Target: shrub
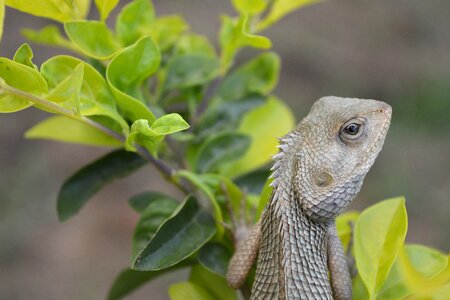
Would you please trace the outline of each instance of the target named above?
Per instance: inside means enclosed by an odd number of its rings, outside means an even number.
[[[28,44],[21,45],[12,59],[0,57],[0,112],[11,113],[32,107],[54,114],[25,133],[26,138],[40,138],[116,149],[79,170],[64,183],[58,195],[57,209],[61,222],[75,215],[98,190],[114,179],[128,175],[147,163],[153,164],[164,178],[186,195],[184,200],[149,191],[130,198],[130,206],[140,215],[132,240],[132,265],[119,274],[110,291],[108,299],[119,299],[161,274],[184,268],[191,269],[189,280],[172,285],[169,290],[171,299],[237,299],[237,293],[226,285],[224,275],[233,249],[231,219],[244,209],[244,219],[253,224],[259,216],[270,195],[267,165],[276,148],[276,137],[287,133],[295,124],[291,110],[272,93],[278,79],[280,60],[276,53],[268,51],[272,42],[260,33],[294,10],[316,2],[312,0],[232,0],[238,16],[222,15],[219,35],[219,54],[208,39],[189,30],[189,26],[181,16],[157,16],[150,0],[135,0],[124,6],[116,19],[114,32],[104,22],[119,0],[95,0],[101,20],[85,20],[90,4],[90,0],[41,0],[38,7],[26,1],[5,0],[6,5],[33,15],[49,18],[64,23],[65,37],[54,24],[38,30],[24,29],[22,34],[32,42],[69,49],[78,56],[59,55],[51,58],[38,67],[32,62],[33,52]],[[400,299],[405,297],[442,299],[450,293],[448,257],[438,251],[419,245],[403,245],[407,229],[407,218],[404,199],[400,197],[383,201],[359,213],[349,212],[337,218],[337,228],[344,245],[354,256],[359,275],[354,279],[354,299]],[[239,66],[233,67],[236,56],[243,47],[262,49],[261,53]],[[4,3],[0,0],[0,20],[4,13]]]

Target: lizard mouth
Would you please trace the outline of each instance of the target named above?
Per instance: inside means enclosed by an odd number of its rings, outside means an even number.
[[[381,128],[375,136],[374,141],[370,146],[362,151],[364,155],[361,155],[359,160],[356,166],[360,166],[367,163],[367,157],[370,157],[369,154],[375,152],[379,152],[381,149],[388,130],[390,126],[391,120],[392,110],[391,106],[381,101],[382,107],[379,108],[368,113],[371,114],[384,114],[385,121],[381,124]],[[373,155],[373,159],[370,165],[372,164],[376,157],[376,155]]]

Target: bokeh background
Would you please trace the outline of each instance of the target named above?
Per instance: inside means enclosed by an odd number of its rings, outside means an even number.
[[[290,105],[299,121],[305,115],[314,101],[324,95],[346,96],[384,100],[394,106],[393,122],[383,151],[366,179],[363,189],[350,209],[361,209],[383,199],[401,195],[406,196],[409,219],[408,242],[427,244],[448,253],[450,242],[450,1],[423,0],[341,0],[321,3],[293,13],[265,33],[273,41],[274,49],[282,57],[282,71],[276,94]],[[64,180],[81,166],[105,153],[103,149],[24,139],[23,132],[47,115],[42,112],[30,108],[19,113],[0,115],[0,300],[29,299],[103,299],[116,274],[129,263],[131,235],[138,216],[127,206],[127,199],[135,193],[151,189],[178,196],[150,165],[128,178],[114,183],[98,193],[77,216],[62,224],[57,221],[55,206],[56,193]],[[154,0],[158,14],[183,14],[195,31],[214,39],[219,26],[219,15],[224,12],[234,14],[231,4],[224,0]],[[52,22],[7,9],[4,36],[0,48],[0,56],[11,57],[24,40],[19,33],[21,27],[39,28]],[[186,276],[186,272],[176,272],[153,282],[126,299],[167,299],[166,290],[169,284]],[[32,44],[37,64],[63,51]],[[254,53],[245,50],[240,57],[242,61]],[[97,18],[97,13],[93,7],[90,18]]]

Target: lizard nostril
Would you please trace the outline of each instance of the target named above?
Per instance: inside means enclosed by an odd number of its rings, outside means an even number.
[[[330,185],[333,181],[333,177],[329,173],[325,172],[320,172],[315,178],[315,182],[317,186],[321,187],[325,187]]]

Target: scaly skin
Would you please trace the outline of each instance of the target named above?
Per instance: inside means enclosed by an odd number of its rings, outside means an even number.
[[[252,288],[251,299],[351,299],[351,281],[342,246],[337,234],[334,221],[336,216],[347,207],[359,191],[365,177],[381,149],[389,127],[391,116],[391,107],[383,102],[350,98],[324,97],[317,101],[306,118],[290,133],[281,139],[280,152],[273,157],[275,161],[272,175],[274,188],[268,205],[260,221],[251,230],[246,240],[238,241],[236,251],[230,263],[227,278],[229,285],[235,288],[241,287],[254,262],[258,258],[255,280]]]

